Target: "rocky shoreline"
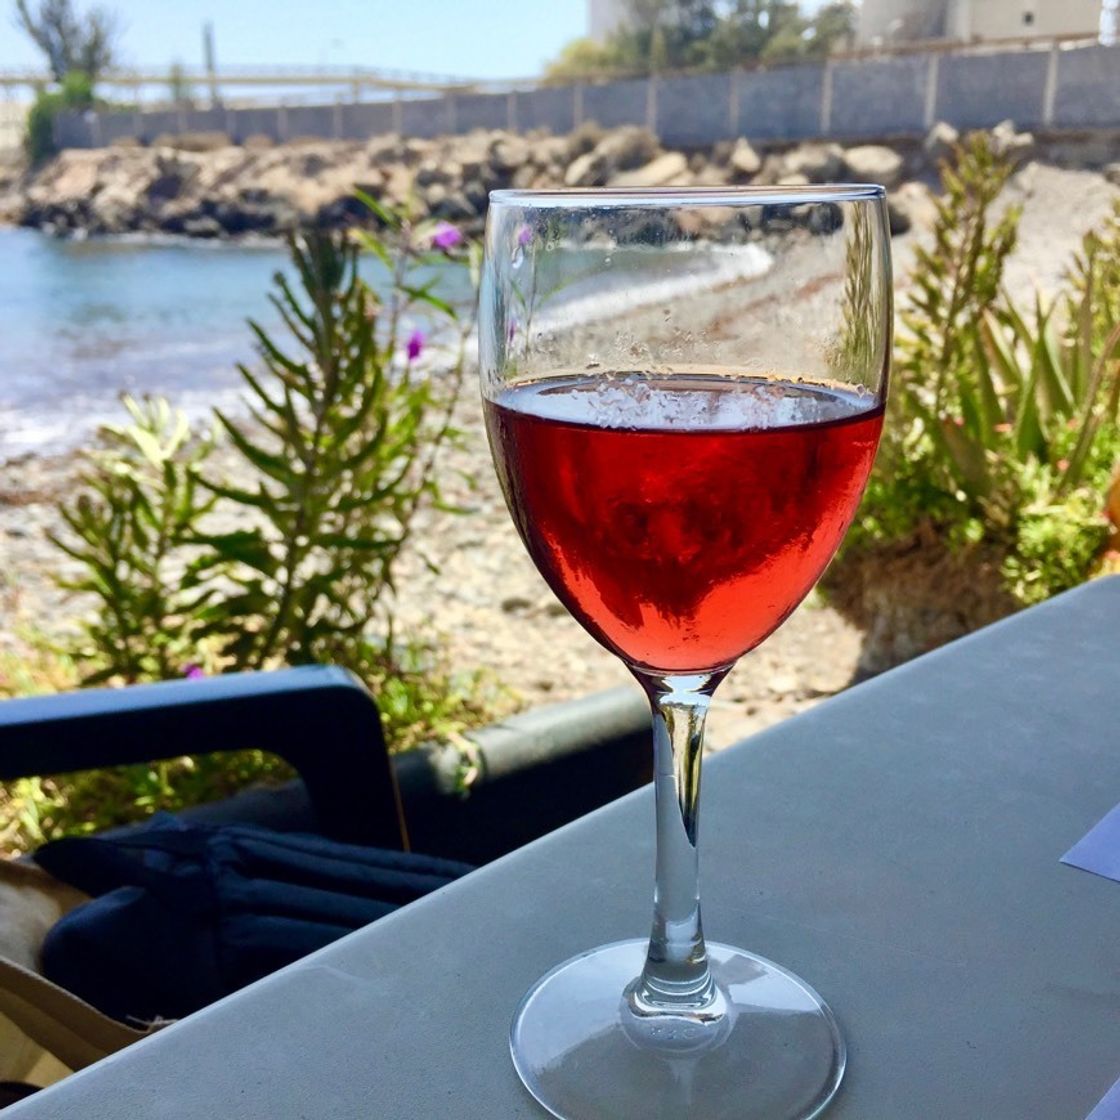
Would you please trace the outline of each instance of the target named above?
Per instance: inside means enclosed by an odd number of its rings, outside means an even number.
[[[456,223],[471,233],[481,229],[490,190],[508,188],[792,185],[843,180],[882,183],[889,191],[892,233],[903,233],[913,224],[915,207],[925,207],[938,162],[958,134],[949,125],[936,124],[925,140],[842,147],[834,143],[752,145],[746,138],[692,151],[666,150],[647,130],[627,126],[606,131],[591,123],[566,136],[485,131],[430,140],[387,135],[361,142],[308,140],[275,145],[263,136],[235,145],[221,132],[162,137],[146,148],[133,141],[95,150],[69,149],[37,170],[0,181],[0,220],[64,236],[134,233],[165,233],[200,238],[280,235],[304,222],[339,227],[365,213],[353,194],[355,186],[390,205],[411,200],[419,214]],[[1009,121],[993,130],[998,143],[1024,160],[1034,158],[1064,166],[1096,167],[1120,178],[1120,133],[1046,139],[1018,132]]]

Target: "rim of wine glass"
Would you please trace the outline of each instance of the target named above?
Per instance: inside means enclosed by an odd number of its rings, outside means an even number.
[[[838,183],[815,185],[784,185],[729,187],[578,188],[530,189],[503,189],[490,191],[490,205],[510,205],[556,207],[731,206],[880,201],[886,198],[885,188],[876,183]]]

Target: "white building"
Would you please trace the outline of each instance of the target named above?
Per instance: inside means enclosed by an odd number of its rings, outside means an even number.
[[[857,44],[864,45],[931,39],[965,41],[1098,34],[1101,26],[1102,0],[862,0],[858,15]]]
[[[609,36],[629,19],[629,12],[627,0],[588,0],[588,37],[599,43],[604,43]]]

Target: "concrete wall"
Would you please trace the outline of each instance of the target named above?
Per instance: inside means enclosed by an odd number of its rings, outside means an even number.
[[[1008,117],[1021,127],[1120,127],[1120,45],[1057,49],[905,55],[712,75],[665,77],[500,93],[362,103],[224,110],[67,114],[58,117],[57,140],[64,147],[97,147],[119,136],[135,136],[148,143],[160,133],[225,129],[237,142],[256,132],[281,140],[299,136],[360,139],[393,131],[423,137],[487,128],[544,129],[560,135],[589,120],[606,127],[633,123],[653,128],[667,145],[688,148],[740,135],[765,140],[792,140],[829,136],[841,139],[897,135],[919,135],[937,119],[965,128],[991,126]]]
[[[686,147],[692,145],[713,143],[735,134],[732,106],[734,78],[729,74],[663,78],[656,83],[654,124],[661,139],[668,146]]]
[[[509,121],[509,96],[505,94],[496,95],[459,95],[454,98],[454,114],[457,127],[456,131],[468,132],[475,128],[492,129],[507,128]]]
[[[648,119],[650,83],[644,79],[614,82],[584,87],[582,101],[582,118],[586,121],[593,121],[605,128],[629,124],[646,124]]]
[[[517,128],[524,130],[543,128],[557,134],[562,134],[573,130],[583,118],[577,111],[577,102],[582,91],[576,87],[546,87],[513,95],[514,111],[513,116]]]
[[[978,127],[1009,118],[1021,126],[1034,126],[1044,122],[1044,98],[1049,52],[1019,52],[990,55],[947,56],[941,59],[935,115],[960,127]]]
[[[796,66],[768,71],[747,72],[740,75],[736,84],[738,128],[741,134],[762,139],[801,139],[822,134],[822,97],[824,90],[824,69],[820,66]]]
[[[1061,127],[1106,126],[1120,122],[1120,47],[1091,47],[1079,50],[1063,52],[1060,61],[1060,79],[1056,90],[1053,118],[1055,124]]]
[[[345,104],[341,106],[341,138],[359,140],[396,131],[395,108],[392,103],[367,103]]]
[[[928,108],[927,101],[930,90],[931,68],[938,66],[934,55],[909,55],[876,60],[839,62],[831,68],[831,92],[828,131],[841,136],[883,136],[895,133],[914,133],[924,131]]]

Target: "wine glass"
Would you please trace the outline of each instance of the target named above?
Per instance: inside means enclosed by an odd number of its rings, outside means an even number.
[[[728,189],[500,191],[491,194],[480,297],[480,364],[483,404],[492,453],[511,514],[533,560],[556,595],[591,635],[625,662],[651,699],[655,757],[656,871],[652,935],[596,948],[554,968],[527,993],[512,1023],[511,1048],[516,1069],[534,1098],[561,1120],[802,1119],[818,1115],[835,1093],[846,1065],[843,1040],[831,1011],[807,983],[755,953],[703,940],[698,893],[697,824],[704,719],[713,691],[738,658],[772,633],[811,589],[841,542],[868,478],[883,422],[891,328],[891,271],[884,191],[872,185]]]

